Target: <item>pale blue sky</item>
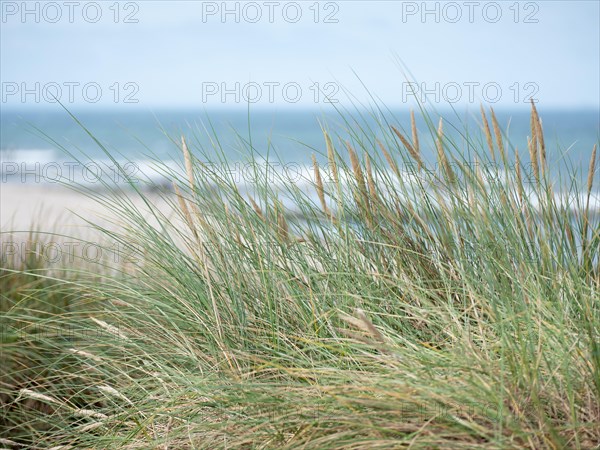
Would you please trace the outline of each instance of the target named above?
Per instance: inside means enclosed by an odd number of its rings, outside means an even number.
[[[175,1],[120,2],[118,21],[115,25],[114,1],[97,2],[103,17],[91,24],[96,6],[84,1],[73,9],[73,24],[69,20],[66,2],[55,2],[59,9],[44,2],[29,2],[27,7],[40,12],[22,16],[21,2],[2,1],[1,48],[2,107],[36,106],[34,93],[22,98],[22,88],[40,90],[40,105],[45,104],[42,93],[55,92],[49,83],[56,83],[62,88],[62,101],[71,107],[90,106],[81,89],[87,83],[96,83],[103,90],[96,105],[114,106],[115,92],[119,92],[118,108],[131,108],[137,105],[122,102],[127,93],[143,107],[246,107],[244,85],[249,82],[258,83],[262,95],[254,107],[270,107],[268,83],[272,83],[273,102],[278,106],[300,107],[325,106],[323,96],[315,97],[315,82],[328,92],[342,102],[346,96],[335,88],[344,86],[361,101],[368,98],[353,72],[357,73],[372,93],[394,108],[412,102],[397,58],[401,59],[419,82],[441,96],[439,106],[445,96],[464,104],[497,99],[497,106],[513,107],[533,94],[546,107],[600,107],[600,13],[598,1],[474,2],[470,12],[468,2],[427,2],[427,8],[440,11],[421,17],[423,2],[365,1],[319,2],[319,22],[315,24],[315,1],[297,2],[302,16],[296,24],[291,22],[298,7],[292,2],[273,2],[273,23],[268,22],[269,2],[228,2],[228,8],[240,8],[239,24],[231,13],[223,23],[219,10],[213,15],[202,15],[222,6],[222,2]],[[65,83],[75,83],[72,104]],[[241,94],[238,100],[233,93],[222,98],[222,87]],[[259,9],[264,16],[256,23],[248,23]],[[129,12],[138,23],[122,23]],[[323,23],[327,13],[338,23]],[[255,84],[247,94],[258,95]],[[502,15],[496,23],[492,22],[498,10]],[[52,24],[58,10],[63,16]],[[88,100],[96,95],[94,90],[88,92]]]

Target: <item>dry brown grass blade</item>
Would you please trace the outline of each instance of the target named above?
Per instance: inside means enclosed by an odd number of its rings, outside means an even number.
[[[371,321],[367,317],[364,311],[360,308],[356,308],[355,311],[356,317],[340,312],[339,315],[340,318],[349,324],[362,331],[372,336],[378,343],[385,344],[386,342],[384,336],[379,332]]]
[[[203,264],[204,260],[204,246],[200,239],[198,232],[194,223],[186,202],[176,184],[173,184],[179,204],[183,214],[185,222],[192,233],[196,247],[200,250],[201,255],[198,254],[197,249],[192,246],[188,247],[192,253],[198,264]]]
[[[328,133],[324,129],[323,131],[326,142],[328,162],[331,173],[332,174],[336,189],[336,196],[337,210],[340,215],[344,216],[343,203],[342,185],[340,184],[338,167],[336,161],[336,155],[335,150],[330,137]]]
[[[423,167],[423,162],[421,158],[420,154],[395,126],[391,126],[391,128],[394,133],[400,140],[409,153],[413,159],[417,162],[419,170]]]
[[[534,100],[531,98],[532,112],[532,117],[533,125],[535,129],[536,137],[536,141],[539,146],[539,153],[538,151],[540,162],[541,174],[544,175],[546,171],[547,166],[546,155],[546,151],[544,139],[542,126],[542,122],[536,109]]]
[[[483,128],[486,139],[487,144],[494,163],[496,159],[494,148],[493,141],[489,125],[485,112],[483,105],[480,105],[480,109],[482,120]]]
[[[379,200],[376,189],[376,184],[374,180],[371,165],[369,156],[367,152],[365,152],[365,168],[367,175],[367,183],[368,185],[371,204],[376,204]]]
[[[399,169],[396,163],[387,150],[383,144],[383,143],[378,140],[376,140],[376,141],[384,156],[386,160],[398,178],[400,178],[400,174]]]
[[[199,236],[196,228],[193,221],[192,216],[187,205],[187,204],[176,183],[172,183],[178,200],[178,202],[184,216],[185,221],[197,242],[199,242]]]
[[[184,136],[181,137],[182,146],[182,150],[184,157],[185,167],[188,180],[189,187],[192,194],[195,192],[195,183],[193,167],[192,158],[191,154],[189,150]],[[200,224],[205,230],[205,231],[210,232],[210,228],[208,224],[203,217],[199,210],[197,205],[193,201],[189,201],[190,207],[195,216],[198,220]]]
[[[128,336],[125,335],[119,328],[104,321],[96,318],[92,316],[88,317],[98,325],[111,334],[122,340],[129,340]]]
[[[509,203],[508,198],[505,191],[503,190],[501,191],[500,192],[500,200],[504,208],[505,207],[507,209],[511,206]],[[510,208],[513,209],[514,211],[514,208]],[[514,203],[513,204],[514,206]]]
[[[593,177],[595,173],[596,156],[597,150],[597,146],[598,145],[594,144],[589,164],[587,182],[587,193],[586,204],[584,214],[584,220],[582,234],[584,249],[587,249],[588,241],[587,236],[587,232],[589,224],[589,206],[592,188],[593,186]]]
[[[475,190],[471,184],[467,184],[467,195],[469,204],[469,208],[472,213],[474,213],[477,211],[477,207],[476,196]]]
[[[540,180],[539,173],[539,161],[538,142],[536,118],[536,114],[534,111],[533,101],[532,103],[532,108],[530,120],[531,138],[528,142],[529,153],[530,155],[530,159],[536,181],[538,185]]]
[[[250,195],[249,198],[249,199],[252,206],[257,215],[264,221],[266,220],[264,215],[260,207]]]
[[[593,179],[595,172],[595,168],[597,148],[597,144],[594,144],[592,154],[590,159],[588,172],[587,183],[587,191],[588,203],[590,197],[593,185]]]
[[[485,183],[482,172],[480,163],[477,157],[475,156],[474,160],[475,170],[475,174],[479,187],[481,190],[485,190]]]
[[[277,222],[277,232],[280,239],[284,242],[289,242],[289,227],[286,219],[285,218],[284,210],[283,206],[279,200],[275,200],[275,206]]]
[[[519,148],[515,147],[515,166],[517,181],[517,186],[520,205],[523,205],[523,200],[524,196],[522,176],[521,170],[521,166],[518,149]]]
[[[413,109],[410,111],[411,129],[413,144],[413,146],[417,154],[420,154],[420,146],[419,142],[418,135],[415,118]]]
[[[530,163],[532,167],[535,180],[539,185],[539,169],[537,153],[537,141],[534,136],[534,138],[528,138],[528,147],[530,159]]]
[[[501,130],[494,111],[490,106],[492,124],[497,145],[500,155],[502,162],[506,164],[506,158]]]
[[[181,136],[182,149],[184,157],[185,167],[189,185],[191,191],[194,192],[195,187],[192,160],[184,135]]]
[[[19,390],[19,398],[24,397],[40,401],[42,402],[51,403],[63,406],[66,404],[57,399],[47,395],[36,392],[26,388],[24,388]]]
[[[212,282],[208,268],[208,261],[205,252],[204,246],[199,237],[193,223],[191,215],[186,202],[175,183],[174,185],[180,206],[184,213],[185,219],[190,227],[197,241],[201,256],[194,255],[198,262],[203,268],[206,281],[211,301],[219,339],[219,346],[225,355],[229,365],[233,369],[233,365],[225,353],[224,348],[222,325],[221,320],[212,286]],[[190,152],[182,135],[182,147],[184,155],[185,164],[191,191],[194,192],[194,184],[193,169]],[[205,230],[212,234],[212,229],[202,217],[199,210],[195,204],[191,203],[192,208],[196,216]]]
[[[316,187],[317,192],[323,211],[327,216],[332,217],[332,214],[326,203],[324,188],[321,176],[319,167],[314,154],[313,153],[312,158],[313,165]]]
[[[445,177],[452,184],[456,179],[454,172],[451,167],[445,152],[443,145],[443,120],[440,116],[440,118],[438,126],[436,144],[438,155],[438,161],[441,165],[444,171]]]
[[[335,153],[330,137],[326,131],[323,131],[325,137],[326,143],[327,153],[328,159],[328,163],[332,172],[333,178],[335,183],[339,186],[339,175],[336,161],[335,160]]]
[[[367,212],[369,209],[369,199],[368,192],[366,187],[365,178],[359,162],[357,154],[348,141],[345,142],[345,143],[348,150],[351,162],[352,169],[358,186],[360,197],[354,199],[358,205],[363,207]]]
[[[381,343],[385,343],[384,336],[379,332],[371,321],[367,317],[365,313],[361,308],[357,308],[356,313],[358,317],[362,322],[367,330],[371,333],[374,338]]]

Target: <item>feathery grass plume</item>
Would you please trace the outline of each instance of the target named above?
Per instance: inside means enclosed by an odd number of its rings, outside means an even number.
[[[370,196],[371,204],[377,204],[379,200],[376,189],[376,185],[373,176],[370,160],[368,152],[365,152],[365,169],[367,176],[367,183]]]
[[[481,168],[481,165],[478,158],[475,156],[474,160],[475,170],[475,175],[478,183],[481,190],[485,190],[485,182]]]
[[[312,157],[313,167],[316,185],[316,189],[321,206],[326,216],[332,217],[332,214],[328,207],[326,203],[323,182],[320,174],[320,170],[314,154],[313,152]]]
[[[85,433],[104,426],[106,425],[102,422],[92,422],[80,428],[77,430],[81,433]],[[61,447],[58,449],[55,448],[55,450],[68,450],[68,449],[64,447]]]
[[[542,176],[544,175],[547,167],[546,152],[544,138],[543,134],[542,123],[536,108],[535,103],[533,99],[531,99],[532,113],[532,119],[534,123],[536,134],[537,141],[539,145],[539,156]]]
[[[381,141],[377,139],[376,141],[384,156],[386,160],[398,178],[400,178],[401,177],[400,172],[398,166],[396,162],[391,156]]]
[[[123,394],[116,389],[110,386],[106,385],[98,385],[97,388],[101,391],[118,398],[125,401],[131,405],[134,403],[130,400]]]
[[[491,133],[488,121],[484,110],[483,105],[480,105],[480,110],[482,118],[482,121],[484,132],[489,150],[493,160],[495,163],[496,159],[495,152]]]
[[[363,207],[367,212],[369,209],[369,198],[364,176],[356,153],[351,145],[348,141],[344,141],[348,150],[354,175],[357,182],[359,191],[360,197],[356,198],[355,199],[358,205]]]
[[[178,187],[176,183],[173,183],[173,185],[179,205],[183,213],[185,221],[197,242],[199,241],[199,237],[190,212],[186,202]]]
[[[530,163],[532,167],[535,180],[538,185],[540,180],[539,175],[539,169],[537,151],[537,141],[534,135],[532,138],[527,138],[529,154],[530,158]]]
[[[500,193],[500,200],[501,202],[503,207],[508,209],[511,205],[509,203],[507,195],[505,190],[501,190]],[[513,207],[512,209],[514,209]]]
[[[515,149],[515,167],[517,182],[518,195],[519,199],[519,205],[523,205],[524,192],[523,191],[523,183],[521,170],[521,166],[519,156],[518,148],[516,146]]]
[[[360,308],[356,308],[356,314],[365,327],[372,335],[375,339],[381,343],[385,343],[385,339],[382,334],[378,331],[374,325],[367,317],[364,311]]]
[[[183,213],[184,219],[193,236],[197,248],[189,247],[198,264],[205,265],[206,259],[204,244],[201,239],[189,209],[187,202],[180,191],[176,183],[174,181],[173,185],[179,205]],[[199,222],[205,231],[209,228],[208,226],[200,214],[199,210],[195,209],[195,214]],[[196,206],[192,203],[193,206]]]
[[[339,176],[338,167],[337,167],[335,150],[330,138],[329,134],[324,130],[323,131],[325,138],[329,168],[332,174],[333,178],[336,188],[336,201],[338,214],[343,218],[344,213],[342,205],[343,202],[342,187],[340,183]]]
[[[96,355],[93,354],[85,351],[73,348],[69,348],[68,351],[76,355],[91,359],[92,360],[96,362],[102,362],[102,359]]]
[[[212,283],[208,267],[204,244],[200,239],[197,233],[185,200],[181,195],[176,185],[174,184],[178,197],[179,202],[189,226],[192,230],[197,241],[200,256],[194,252],[194,256],[199,264],[204,270],[205,281],[208,287],[209,295],[212,304],[214,317],[216,322],[219,340],[218,345],[225,357],[231,368],[234,368],[224,349],[222,327],[222,325],[213,290]],[[190,152],[182,135],[182,148],[184,156],[185,165],[191,192],[195,192],[193,169]],[[214,236],[214,231],[204,219],[195,203],[190,202],[196,216],[204,230],[209,234]],[[96,319],[92,318],[95,322],[101,322]],[[251,198],[253,205],[255,203]]]
[[[339,176],[338,171],[337,164],[335,160],[335,152],[329,135],[324,129],[323,131],[326,143],[327,154],[328,160],[329,165],[332,172],[333,178],[337,186],[339,186]]]
[[[506,164],[506,158],[501,130],[494,111],[492,107],[490,107],[492,124],[496,140],[497,145],[501,158],[502,162]]]
[[[128,340],[129,338],[125,335],[116,327],[102,320],[98,319],[94,317],[90,317],[91,320],[111,334],[123,340]]]
[[[275,204],[276,215],[277,225],[277,232],[279,236],[282,241],[287,243],[289,240],[289,227],[285,218],[283,206],[280,201],[276,199],[274,202]]]
[[[530,114],[530,118],[531,140],[528,140],[528,144],[531,162],[533,169],[536,182],[539,186],[540,177],[539,176],[539,162],[538,139],[538,132],[536,115],[533,108],[535,108],[532,101],[532,110]]]
[[[128,303],[118,299],[111,299],[110,302],[114,305],[118,307],[122,307],[126,308],[131,307],[131,304]]]
[[[192,159],[184,136],[182,134],[181,139],[182,151],[183,151],[185,167],[189,185],[191,192],[194,192],[195,188],[194,176],[193,169]]]
[[[352,316],[342,312],[339,312],[338,315],[344,321],[358,329],[363,331],[370,335],[378,342],[385,345],[385,339],[381,333],[377,330],[373,324],[367,317],[363,310],[359,308],[355,308],[355,313],[357,317]]]
[[[594,144],[589,164],[588,174],[587,181],[587,196],[588,208],[589,206],[589,201],[593,185],[593,179],[595,172],[595,168],[597,148],[597,144]]]
[[[439,163],[442,165],[446,179],[451,183],[456,182],[456,177],[451,167],[446,155],[443,144],[443,120],[440,116],[437,132],[436,147],[437,145],[438,159]]]
[[[192,194],[195,192],[195,181],[192,158],[191,154],[189,150],[184,135],[181,136],[182,149],[187,177],[190,190]],[[205,220],[202,215],[197,205],[194,201],[189,201],[190,206],[194,215],[198,220],[203,229],[210,232],[210,228]]]
[[[88,409],[73,409],[73,414],[76,416],[83,417],[87,417],[96,419],[103,420],[107,419],[109,417],[107,415],[99,412]]]
[[[264,223],[266,220],[260,207],[251,196],[248,197],[253,208],[257,215],[258,215]]]
[[[475,190],[472,184],[468,183],[470,184],[467,184],[467,195],[469,206],[470,212],[473,213],[475,212],[477,208],[476,195]]]
[[[417,154],[420,154],[420,147],[417,129],[415,118],[413,109],[410,111],[411,129],[413,144],[413,146]]]
[[[402,134],[395,126],[390,126],[395,135],[397,136],[408,151],[412,158],[417,162],[419,171],[423,166],[423,162],[421,158],[420,154],[412,145]]]
[[[587,193],[586,204],[584,212],[584,220],[582,232],[583,244],[584,247],[587,251],[588,243],[588,238],[587,238],[589,222],[589,208],[591,193],[593,185],[593,178],[595,173],[595,169],[597,148],[597,144],[594,144],[589,164],[587,180]]]
[[[65,406],[65,404],[57,399],[47,395],[36,392],[26,388],[24,388],[19,390],[19,396],[20,396],[48,403],[51,403],[59,405]]]

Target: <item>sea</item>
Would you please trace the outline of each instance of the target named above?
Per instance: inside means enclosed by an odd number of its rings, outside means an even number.
[[[91,110],[69,111],[58,107],[54,109],[2,109],[0,116],[0,154],[2,183],[98,183],[98,166],[107,167],[118,164],[124,172],[157,184],[167,181],[158,166],[163,165],[177,171],[182,169],[181,136],[185,136],[193,155],[203,162],[227,165],[237,170],[236,177],[240,184],[250,184],[257,171],[247,170],[248,161],[263,161],[266,167],[285,169],[290,180],[292,171],[300,181],[303,174],[312,174],[312,154],[324,166],[327,162],[323,128],[328,130],[334,145],[341,155],[347,155],[344,141],[350,141],[354,147],[376,148],[375,138],[382,139],[391,148],[395,143],[381,131],[393,125],[411,135],[409,110],[355,110],[351,111],[327,110],[168,110]],[[537,106],[543,125],[550,174],[566,186],[573,181],[584,183],[587,176],[592,147],[600,141],[600,111],[591,109],[545,110]],[[424,159],[434,165],[436,160],[435,131],[442,116],[447,151],[467,161],[474,161],[475,148],[487,150],[486,142],[481,130],[481,114],[478,107],[470,109],[416,112],[418,130]],[[495,111],[505,135],[507,152],[512,162],[517,147],[522,162],[528,162],[527,137],[531,135],[529,104],[517,109]],[[595,193],[600,185],[600,169],[594,174]]]

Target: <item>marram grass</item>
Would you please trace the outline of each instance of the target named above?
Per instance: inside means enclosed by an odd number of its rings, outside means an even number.
[[[174,193],[163,193],[175,215],[165,214],[148,201],[152,222],[115,189],[89,194],[108,204],[127,227],[100,230],[108,238],[128,246],[140,258],[99,280],[98,269],[74,270],[57,277],[6,263],[1,276],[3,324],[7,328],[25,323],[61,330],[64,334],[4,333],[1,358],[9,363],[2,373],[0,443],[8,448],[294,448],[317,449],[400,448],[596,448],[600,443],[600,221],[598,213],[596,148],[592,149],[586,185],[563,190],[550,177],[540,117],[532,108],[528,167],[505,138],[492,110],[490,128],[485,111],[481,110],[484,144],[472,142],[474,165],[444,133],[444,122],[427,118],[434,137],[438,169],[427,168],[413,115],[409,141],[398,125],[381,120],[378,132],[355,126],[347,136],[333,136],[324,128],[323,156],[328,168],[319,168],[315,158],[311,193],[290,181],[277,191],[265,176],[251,195],[240,191],[229,172],[205,165],[186,139],[181,141],[185,175],[166,170],[175,185]],[[48,315],[25,305],[55,301],[55,296],[68,295],[68,304]],[[292,199],[300,213],[293,215],[285,210],[283,198]],[[126,195],[146,196],[136,187]],[[219,158],[219,140],[215,135],[215,158]]]

